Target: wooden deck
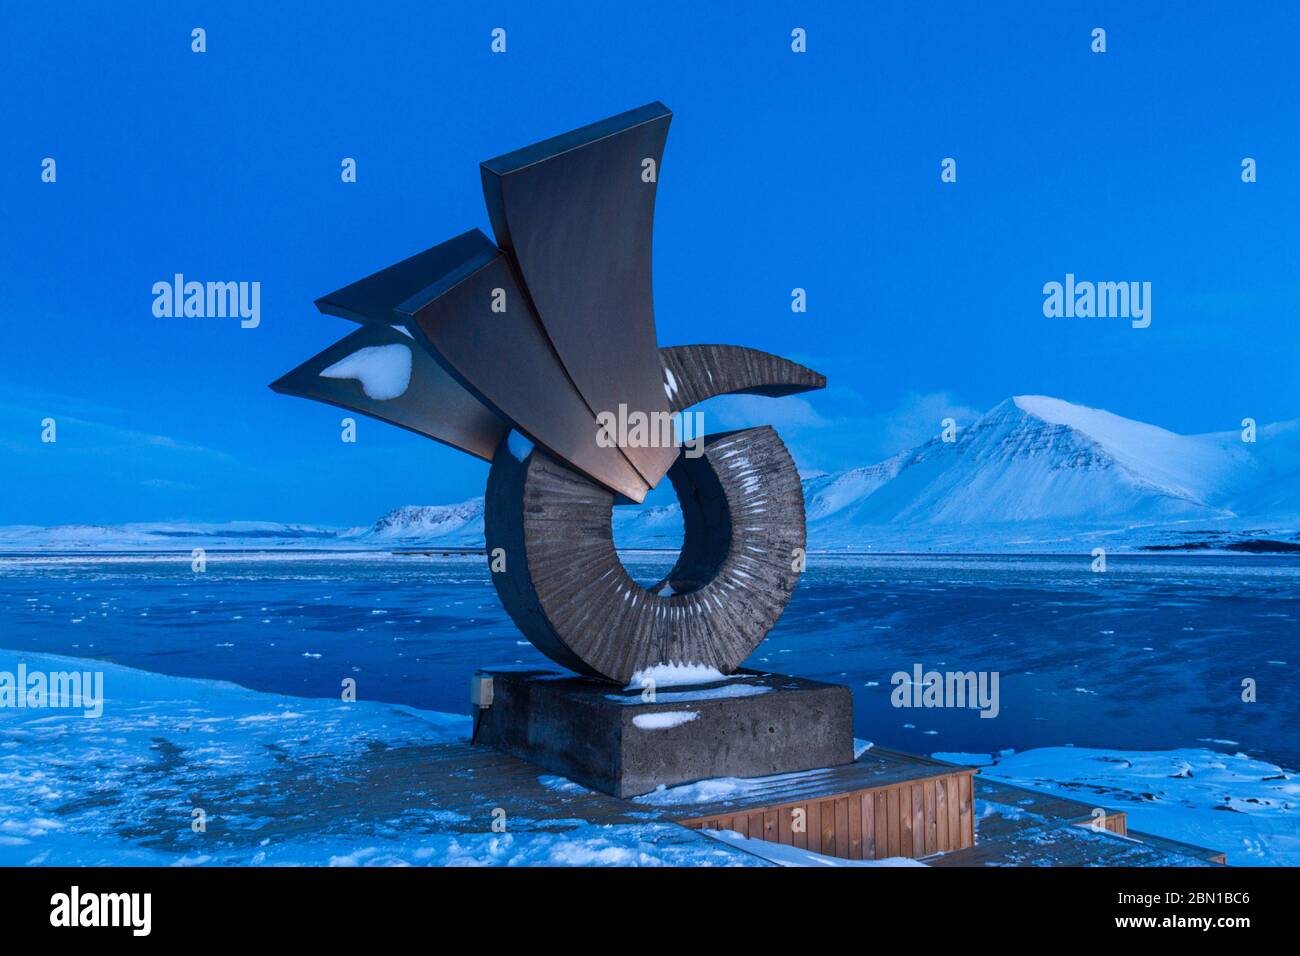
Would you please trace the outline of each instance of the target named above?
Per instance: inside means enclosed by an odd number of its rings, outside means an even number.
[[[1148,846],[1162,850],[1168,853],[1189,856],[1217,865],[1226,865],[1226,854],[1220,851],[1185,843],[1154,835],[1129,829],[1127,836]]]
[[[686,785],[627,801],[582,787],[532,764],[485,747],[455,744],[406,749],[377,755],[367,779],[353,781],[372,792],[372,805],[385,815],[409,812],[421,798],[438,811],[444,830],[480,833],[491,824],[494,810],[504,810],[510,829],[561,830],[583,823],[614,825],[652,822],[681,823],[689,829],[732,829],[757,837],[786,834],[782,842],[833,855],[851,856],[855,847],[871,847],[872,856],[922,855],[972,844],[974,836],[972,769],[874,748],[850,765],[746,780],[726,789],[725,796],[710,800],[698,785]],[[847,807],[856,796],[857,825],[851,824]],[[796,829],[797,809],[803,809],[803,829]]]
[[[691,829],[731,830],[747,836],[847,859],[880,859],[892,857],[917,857],[971,847],[975,840],[972,769],[874,747],[848,766],[771,778],[746,793],[742,799],[675,810],[689,814],[676,820]]]
[[[1014,807],[1038,816],[1093,829],[1100,827],[1111,834],[1133,840],[1168,853],[1194,857],[1210,863],[1225,864],[1225,853],[1133,830],[1128,827],[1127,815],[1124,811],[1104,808],[1104,817],[1098,818],[1094,806],[1084,802],[1021,788],[978,776],[976,783],[977,803],[981,803],[991,812],[979,825],[981,841],[991,842],[1008,837],[1023,828],[1017,821],[1007,820],[1001,807]]]
[[[706,781],[625,800],[584,788],[525,761],[466,743],[382,749],[351,766],[347,780],[334,780],[332,798],[313,787],[311,800],[295,801],[287,791],[304,784],[300,773],[257,802],[260,817],[276,819],[270,830],[352,831],[361,819],[388,819],[421,832],[481,833],[490,831],[502,812],[507,832],[560,832],[586,825],[669,825],[659,839],[731,847],[708,836],[708,830],[734,830],[744,835],[850,859],[914,857],[934,866],[1103,865],[1126,866],[1204,866],[1224,862],[1218,852],[1128,830],[1123,812],[1107,811],[1105,831],[1094,831],[1092,806],[983,779],[973,769],[879,748],[870,749],[850,765],[741,781]],[[733,846],[735,855],[759,862]]]
[[[1223,853],[1128,830],[1126,813],[1104,808],[1104,817],[1098,817],[1090,804],[1019,788],[977,776],[975,786],[978,837],[975,846],[923,859],[930,866],[1203,866],[1225,863]]]

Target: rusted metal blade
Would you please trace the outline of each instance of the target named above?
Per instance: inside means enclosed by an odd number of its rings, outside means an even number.
[[[277,392],[323,402],[394,424],[490,461],[510,426],[469,392],[425,351],[408,333],[384,324],[371,322],[280,378],[270,387]],[[400,381],[401,362],[409,361],[409,378],[400,394],[392,395]],[[368,362],[380,380],[365,375]],[[321,374],[332,368],[337,369],[330,377]]]
[[[547,451],[605,487],[639,503],[650,488],[616,445],[600,446],[598,422],[559,361],[504,255],[499,255],[452,286],[433,295],[421,294],[398,306],[396,312],[438,361],[481,401]]]
[[[671,409],[676,413],[715,396],[726,394],[753,394],[776,397],[820,389],[826,386],[825,376],[802,365],[769,353],[741,346],[704,344],[666,347],[659,350],[664,379]]]
[[[400,305],[417,296],[435,296],[499,255],[497,247],[480,231],[475,228],[317,299],[315,304],[321,312],[363,323],[374,322],[389,324],[394,321],[393,311]]]
[[[555,456],[622,497],[639,503],[650,488],[619,447],[598,445],[596,417],[564,369],[504,254],[480,231],[474,229],[318,299],[317,306],[323,312],[386,329],[393,322],[408,328],[441,373],[437,397],[457,419],[441,429],[430,419],[421,419],[414,430],[446,442],[447,432],[461,440],[447,443],[490,459],[496,445],[481,453],[484,441],[501,438],[498,431],[468,438],[463,428],[477,419],[466,414],[470,403],[477,403]],[[371,413],[339,400],[355,396],[356,389],[315,382],[310,387],[326,401]],[[465,395],[452,394],[457,385]]]
[[[651,255],[655,194],[671,112],[661,103],[653,103],[487,161],[481,167],[484,192],[497,243],[511,256],[544,328],[565,369],[594,413],[662,415],[669,411],[657,354],[651,275]],[[676,460],[676,447],[625,447],[624,452],[648,485],[655,486]]]

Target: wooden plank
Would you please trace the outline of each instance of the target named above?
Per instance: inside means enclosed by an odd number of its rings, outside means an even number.
[[[862,825],[863,821],[862,808],[865,802],[863,794],[859,793],[850,796],[847,800],[848,805],[849,859],[859,860],[863,859],[863,838]]]
[[[938,848],[936,811],[936,781],[928,780],[923,783],[924,801],[924,825],[925,829],[924,850],[925,854],[936,852]]]
[[[837,855],[836,838],[836,818],[835,801],[820,801],[819,809],[822,828],[821,852],[827,855]]]
[[[949,783],[953,778],[949,776],[937,778],[935,784],[936,804],[935,808],[936,826],[936,843],[939,851],[946,851],[953,848],[949,842],[949,836],[947,798]]]
[[[796,845],[793,838],[792,821],[793,814],[791,810],[778,808],[774,812],[777,819],[777,842],[791,846]]]
[[[871,827],[872,841],[875,845],[875,860],[882,860],[889,855],[889,798],[888,793],[882,790],[871,792],[872,799],[870,803],[875,804],[875,823]]]
[[[914,816],[912,810],[912,800],[910,783],[899,787],[900,801],[900,855],[907,857],[912,855],[912,848]]]
[[[813,800],[808,802],[806,806],[807,814],[807,848],[813,852],[821,852],[821,825],[818,801]]]
[[[958,849],[964,846],[963,832],[960,817],[960,787],[961,775],[948,775],[948,817],[950,849]]]
[[[910,856],[913,852],[913,837],[912,832],[913,818],[910,786],[901,786],[893,789],[893,793],[897,794],[899,843],[898,853],[893,855]]]
[[[879,799],[878,793],[866,792],[862,794],[863,816],[863,859],[877,859],[877,838],[876,817],[877,803]]]
[[[969,794],[968,802],[970,807],[970,815],[969,834],[967,838],[967,846],[973,846],[975,841],[975,823],[976,811],[975,804],[974,773],[963,775]]]
[[[778,818],[780,815],[776,809],[768,810],[763,813],[763,839],[774,842],[779,842],[778,827]]]
[[[961,831],[961,847],[968,847],[974,844],[974,822],[972,800],[972,781],[970,775],[961,775],[959,779]]]
[[[841,858],[851,858],[851,836],[849,828],[849,804],[848,797],[836,799],[834,807],[835,855]]]
[[[876,802],[876,827],[877,837],[876,842],[878,859],[886,858],[890,856],[891,837],[891,819],[888,806],[888,789],[879,792]]]
[[[913,857],[920,857],[925,855],[925,833],[926,829],[924,788],[923,784],[917,783],[911,785],[912,821],[912,851],[909,855]]]

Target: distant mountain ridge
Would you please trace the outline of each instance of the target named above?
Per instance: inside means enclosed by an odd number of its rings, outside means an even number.
[[[1184,436],[1102,411],[1043,396],[1022,396],[1002,401],[946,442],[938,437],[876,466],[806,482],[811,548],[855,547],[869,542],[909,550],[920,548],[1034,547],[1074,541],[1112,539],[1128,545],[1150,535],[1157,544],[1184,533],[1244,531],[1257,525],[1295,529],[1300,508],[1300,429],[1295,421],[1261,428],[1254,444],[1243,443],[1239,432]]]
[[[810,473],[803,481],[810,550],[897,551],[986,551],[1072,549],[1085,545],[1136,547],[1269,534],[1295,542],[1300,535],[1300,419],[1259,427],[1256,443],[1245,443],[1237,431],[1189,436],[1046,396],[1020,396],[1003,401],[944,441],[940,436],[879,463],[832,474]],[[398,507],[367,528],[339,529],[257,522],[210,525],[159,524],[0,528],[0,550],[180,550],[192,547],[355,548],[482,547],[483,499],[477,498],[455,504]],[[621,548],[677,548],[682,536],[678,506],[617,507],[614,512],[615,539]]]
[[[433,506],[401,506],[387,513],[358,537],[373,541],[412,542],[436,542],[444,545],[473,547],[482,546],[484,538],[483,512],[484,504],[483,498],[475,498],[458,504]]]

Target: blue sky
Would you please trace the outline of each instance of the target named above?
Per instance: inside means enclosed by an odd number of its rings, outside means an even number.
[[[363,418],[355,446],[339,441],[338,410],[272,394],[266,384],[354,328],[314,310],[313,298],[473,226],[490,233],[476,169],[480,160],[656,99],[675,110],[659,187],[654,262],[659,341],[745,343],[804,361],[828,375],[830,388],[805,400],[740,400],[709,409],[709,427],[772,421],[805,467],[831,470],[872,462],[935,434],[945,413],[964,420],[1013,394],[1044,393],[1186,432],[1234,429],[1245,415],[1263,422],[1300,417],[1297,244],[1300,20],[1285,4],[951,4],[618,4],[444,4],[367,4],[39,5],[7,10],[0,38],[0,83],[6,102],[0,265],[5,309],[0,360],[0,524],[251,519],[363,525],[395,505],[455,501],[481,494],[486,465],[419,437]],[[262,282],[262,325],[245,331],[233,320],[154,318],[151,285],[179,271],[189,278]],[[1152,324],[1044,318],[1042,286],[1070,271],[1082,278],[1152,282]],[[790,312],[790,289],[808,289],[808,313]],[[58,420],[58,443],[40,443],[41,418]],[[340,182],[341,158],[357,158],[358,183]],[[207,29],[208,53],[190,52],[192,27]],[[507,54],[489,52],[493,27],[507,29]],[[808,30],[808,53],[790,52],[794,26]],[[1240,182],[1244,156],[1258,160],[1258,183]],[[942,158],[957,159],[957,183],[940,183]],[[1090,52],[1092,28],[1107,29],[1107,53]],[[42,158],[57,159],[57,183],[41,183]]]

